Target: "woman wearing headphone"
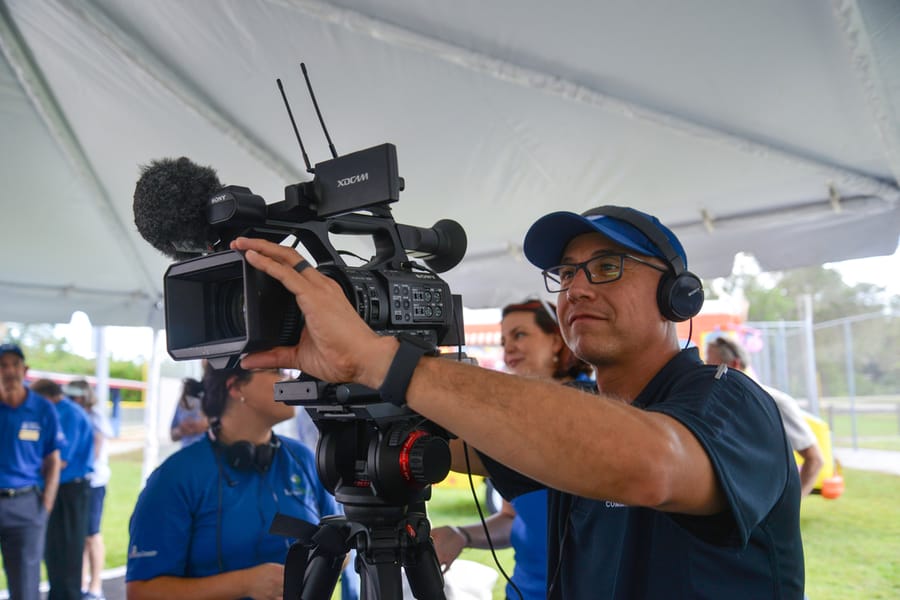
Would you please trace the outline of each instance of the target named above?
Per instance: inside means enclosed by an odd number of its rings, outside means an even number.
[[[274,401],[273,385],[284,378],[278,370],[207,369],[204,378],[203,408],[212,425],[206,439],[177,451],[153,472],[138,499],[130,524],[130,539],[126,578],[129,600],[157,598],[223,599],[252,598],[259,600],[282,598],[284,572],[283,564],[292,539],[267,533],[276,512],[317,524],[322,517],[341,512],[334,499],[318,481],[313,452],[295,440],[277,438],[271,427],[294,416],[294,407]]]
[[[592,386],[590,366],[575,357],[563,341],[557,321],[555,306],[547,302],[535,300],[505,306],[502,311],[501,340],[506,368],[515,375],[551,379],[564,383]],[[546,598],[547,544],[547,498],[546,489],[519,496],[511,503],[504,500],[500,511],[485,520],[494,548],[513,547],[515,552],[515,567],[511,580],[519,590],[523,600],[542,600]],[[466,547],[485,549],[490,548],[481,522],[463,526],[440,527],[433,530],[432,535],[440,564],[448,567]],[[506,596],[510,599],[520,598],[511,585],[507,585]]]

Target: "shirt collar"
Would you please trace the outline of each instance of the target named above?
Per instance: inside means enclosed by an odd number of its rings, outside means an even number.
[[[632,405],[636,407],[644,408],[663,401],[666,396],[666,391],[677,379],[677,375],[693,368],[704,364],[699,355],[699,350],[696,346],[681,351],[670,360],[651,380],[640,393]]]

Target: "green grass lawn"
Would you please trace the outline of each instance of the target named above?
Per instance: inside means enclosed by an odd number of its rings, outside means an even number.
[[[865,448],[900,451],[900,415],[894,412],[878,413],[872,413],[858,412],[856,420],[856,430],[858,447]],[[833,421],[832,438],[834,445],[838,446],[851,447],[853,442],[853,424],[850,415],[844,414],[834,415]]]
[[[900,477],[847,469],[845,473],[846,491],[840,499],[830,501],[815,495],[803,501],[801,517],[807,569],[807,594],[811,600],[843,600],[847,598],[888,599],[900,598],[900,501]],[[107,549],[106,567],[122,566],[126,560],[128,540],[127,523],[132,511],[140,483],[141,454],[137,452],[113,457],[111,463],[113,474],[108,489],[102,527]],[[428,508],[433,525],[471,523],[477,516],[469,490],[437,489]],[[489,551],[465,550],[461,557],[494,567]],[[513,567],[512,550],[497,552],[502,564],[509,574]],[[503,599],[505,582],[500,576],[494,590],[494,599]],[[0,574],[0,590],[6,587],[5,575]]]
[[[898,476],[846,469],[844,473],[846,487],[843,495],[837,500],[828,500],[815,496],[803,501],[801,515],[801,530],[803,534],[807,573],[807,594],[811,600],[834,600],[850,598],[883,599],[900,599],[900,480]]]
[[[142,464],[142,450],[111,457],[110,463],[112,474],[107,490],[101,527],[106,549],[106,568],[125,565],[127,557],[129,536],[128,525],[140,488]]]

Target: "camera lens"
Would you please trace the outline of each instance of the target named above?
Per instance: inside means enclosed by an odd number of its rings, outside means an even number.
[[[244,311],[245,305],[243,278],[240,277],[211,283],[211,317],[212,339],[218,339],[239,338],[247,335]]]

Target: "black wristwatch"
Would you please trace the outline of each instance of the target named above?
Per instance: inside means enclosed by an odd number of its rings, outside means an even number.
[[[425,355],[437,355],[436,349],[430,344],[414,336],[398,335],[399,347],[392,361],[387,374],[378,391],[383,401],[402,407],[406,405],[406,392],[413,374],[421,357]]]

